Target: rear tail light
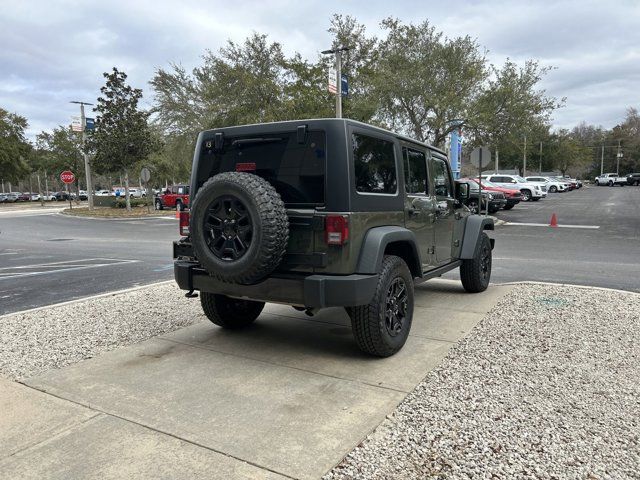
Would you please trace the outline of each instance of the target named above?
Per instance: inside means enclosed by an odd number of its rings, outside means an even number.
[[[189,231],[190,215],[189,211],[180,211],[179,216],[179,231],[180,235],[189,235]]]
[[[328,215],[325,220],[325,240],[328,245],[343,245],[347,242],[349,234],[348,221],[348,217],[343,215]]]

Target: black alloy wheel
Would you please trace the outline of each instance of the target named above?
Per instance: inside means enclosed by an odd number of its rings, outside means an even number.
[[[222,261],[233,261],[242,257],[250,247],[253,237],[253,229],[252,220],[248,210],[241,200],[231,195],[225,195],[215,199],[211,204],[207,214],[204,218],[203,230],[210,233],[205,237],[207,245],[213,254]]]
[[[491,242],[486,233],[482,232],[478,240],[473,259],[465,259],[460,267],[460,275],[463,286],[466,291],[472,293],[477,293],[486,290],[489,285],[492,267],[492,253]]]
[[[385,326],[389,335],[395,337],[400,334],[403,328],[407,314],[407,309],[408,297],[406,284],[402,277],[396,277],[389,286],[386,296],[385,321]]]

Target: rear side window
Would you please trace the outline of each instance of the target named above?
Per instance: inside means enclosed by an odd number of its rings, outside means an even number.
[[[353,157],[355,172],[355,186],[358,193],[395,194],[397,190],[397,179],[394,146],[392,142],[360,134],[352,134]]]
[[[426,195],[428,190],[427,183],[426,156],[424,152],[406,148],[403,148],[404,171],[405,181],[405,189],[407,194],[417,194]]]
[[[326,142],[326,135],[324,131],[308,131],[302,143],[298,143],[297,133],[293,131],[274,134],[266,134],[241,137],[225,137],[222,152],[214,152],[206,149],[203,154],[204,160],[211,163],[210,177],[220,172],[243,171],[255,174],[267,180],[277,191],[287,206],[310,206],[323,205],[325,200]]]

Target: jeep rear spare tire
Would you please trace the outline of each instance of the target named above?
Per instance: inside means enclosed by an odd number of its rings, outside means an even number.
[[[199,190],[191,206],[190,225],[190,234],[195,255],[211,276],[223,281],[246,284],[255,283],[273,271],[282,260],[288,242],[289,232],[288,219],[283,201],[272,185],[264,179],[252,174],[241,172],[227,172],[216,175],[207,181]]]

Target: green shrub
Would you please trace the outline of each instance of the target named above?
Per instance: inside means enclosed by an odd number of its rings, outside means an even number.
[[[131,197],[130,202],[132,209],[133,207],[146,206],[147,204],[147,199],[145,198],[132,198]],[[122,199],[118,198],[115,203],[115,208],[126,208],[126,201],[123,197]]]

